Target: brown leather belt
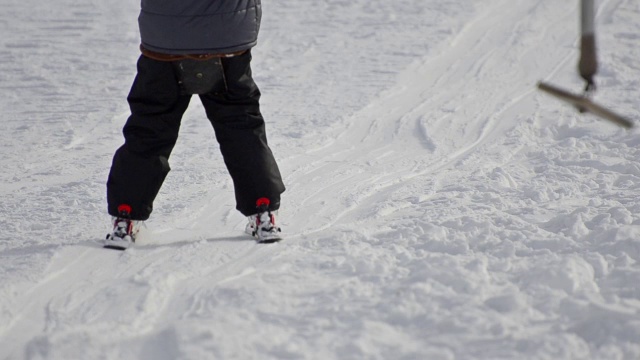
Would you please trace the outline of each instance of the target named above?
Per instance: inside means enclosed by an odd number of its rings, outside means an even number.
[[[143,55],[149,58],[159,61],[168,61],[166,62],[185,60],[185,59],[198,60],[204,61],[209,60],[213,58],[221,58],[232,57],[244,54],[246,50],[231,53],[221,54],[167,54],[155,52],[147,49],[140,45],[140,49]]]

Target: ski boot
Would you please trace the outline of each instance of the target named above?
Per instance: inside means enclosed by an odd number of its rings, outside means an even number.
[[[113,232],[107,235],[103,245],[104,248],[120,250],[125,250],[134,244],[137,233],[138,234],[140,227],[140,221],[131,220],[130,214],[131,212],[131,207],[127,205],[120,205],[118,208],[119,216],[113,218]]]
[[[275,219],[275,214],[269,210],[270,200],[266,198],[261,198],[257,200],[257,213],[248,217],[248,223],[246,227],[246,232],[256,238],[257,243],[272,243],[282,240],[281,231],[280,227],[276,226]]]

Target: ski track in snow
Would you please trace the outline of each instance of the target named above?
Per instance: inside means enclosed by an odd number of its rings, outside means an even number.
[[[637,130],[625,131],[586,115],[533,90],[540,79],[576,90],[583,86],[576,75],[578,2],[488,0],[480,6],[457,0],[336,0],[288,2],[281,0],[266,1],[259,47],[254,50],[254,73],[263,93],[262,110],[267,120],[271,143],[288,186],[278,218],[287,234],[284,243],[261,246],[242,235],[244,220],[234,209],[232,186],[197,97],[184,117],[180,138],[171,160],[172,168],[138,247],[123,252],[105,251],[97,243],[109,229],[104,186],[113,152],[122,141],[120,130],[127,116],[126,95],[136,69],[138,3],[61,0],[45,3],[9,0],[0,16],[0,92],[3,168],[0,195],[0,359],[497,359],[640,359],[640,143]],[[640,49],[640,7],[632,0],[597,1],[600,72],[596,100],[639,120]]]

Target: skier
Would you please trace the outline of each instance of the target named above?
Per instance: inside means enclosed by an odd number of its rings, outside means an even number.
[[[280,207],[280,195],[285,189],[276,161],[267,143],[265,124],[259,109],[260,92],[253,79],[250,64],[252,47],[256,45],[261,17],[261,0],[174,0],[164,1],[142,0],[138,21],[141,39],[141,53],[137,65],[137,74],[128,97],[131,114],[123,129],[125,142],[115,153],[107,184],[108,213],[113,217],[113,232],[107,236],[104,247],[126,249],[134,242],[141,221],[147,220],[152,212],[153,202],[169,170],[169,156],[177,140],[181,119],[188,106],[192,95],[198,94],[215,133],[223,158],[234,184],[236,208],[250,220],[246,230],[262,242],[278,241],[280,237],[273,212]]]

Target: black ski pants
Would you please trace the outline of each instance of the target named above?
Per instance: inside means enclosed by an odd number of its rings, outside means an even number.
[[[125,143],[115,153],[107,184],[108,213],[113,216],[118,216],[118,206],[125,204],[131,207],[131,218],[135,220],[147,220],[153,210],[153,203],[169,171],[169,157],[177,140],[182,117],[188,106],[193,92],[185,88],[184,76],[181,63],[160,61],[141,56],[138,62],[138,72],[128,97],[131,113],[123,129]],[[210,89],[200,95],[206,114],[212,125],[225,163],[233,181],[237,208],[243,214],[248,216],[256,213],[256,200],[265,197],[269,199],[271,210],[278,210],[280,203],[280,195],[285,189],[277,164],[267,142],[264,120],[259,109],[260,92],[253,80],[250,67],[251,53],[248,51],[241,55],[209,61],[204,78],[209,79]]]

